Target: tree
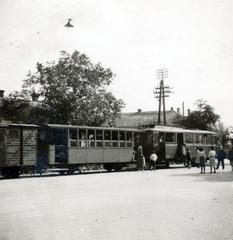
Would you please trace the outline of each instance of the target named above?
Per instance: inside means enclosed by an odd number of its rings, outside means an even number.
[[[174,123],[175,123],[183,127],[191,129],[210,130],[212,130],[214,127],[216,123],[220,118],[220,116],[214,113],[214,108],[208,104],[207,103],[207,102],[203,100],[199,100],[195,103],[197,107],[197,110],[191,112],[188,117],[179,116],[175,119]]]
[[[52,61],[45,64],[37,63],[36,69],[35,73],[29,72],[27,78],[24,82],[22,90],[19,94],[23,100],[27,100],[37,96],[41,106],[36,106],[30,108],[29,114],[26,114],[26,122],[38,123],[45,122],[63,124],[86,125],[91,125],[98,126],[104,123],[111,125],[113,125],[115,120],[119,115],[124,105],[123,101],[114,97],[112,93],[107,91],[106,87],[110,85],[114,77],[112,71],[108,68],[106,69],[102,67],[100,63],[93,64],[87,56],[75,50],[71,55],[64,51],[62,51],[61,56],[57,62]]]

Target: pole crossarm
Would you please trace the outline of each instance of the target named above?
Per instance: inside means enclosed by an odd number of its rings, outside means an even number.
[[[158,98],[159,103],[158,110],[158,125],[161,125],[161,115],[163,111],[163,125],[165,125],[167,124],[166,119],[165,99],[166,98],[170,96],[169,94],[172,93],[170,87],[166,85],[164,85],[164,78],[167,78],[168,76],[168,69],[166,68],[162,68],[164,69],[158,69],[157,72],[157,78],[160,82],[159,86],[154,88],[154,92],[153,90],[154,96],[157,100]],[[163,110],[160,109],[163,108]]]

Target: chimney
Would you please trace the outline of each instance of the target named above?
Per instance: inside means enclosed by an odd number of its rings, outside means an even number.
[[[180,108],[177,108],[177,113],[180,114]]]
[[[141,113],[142,111],[142,109],[138,109],[138,111],[136,112]]]
[[[189,117],[191,112],[190,110],[191,109],[187,109],[187,113]]]
[[[40,95],[38,94],[34,91],[31,95],[32,99],[32,101],[38,101],[38,99]]]
[[[3,98],[4,97],[4,93],[5,91],[4,90],[0,90],[0,98]]]
[[[174,111],[173,107],[171,107],[171,111]]]

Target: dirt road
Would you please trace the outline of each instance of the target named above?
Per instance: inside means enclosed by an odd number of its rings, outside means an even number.
[[[52,177],[24,178],[0,181],[0,240],[102,240],[150,240],[154,239],[165,240],[228,240],[233,239],[233,175],[228,165],[225,171],[220,170],[215,174],[200,175],[197,168],[187,169],[183,168],[140,172],[123,172]]]

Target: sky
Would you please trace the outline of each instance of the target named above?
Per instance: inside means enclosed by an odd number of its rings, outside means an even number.
[[[165,80],[165,84],[172,87],[172,93],[166,100],[166,108],[182,109],[183,101],[186,115],[187,109],[196,110],[195,102],[199,99],[203,99],[214,108],[215,112],[221,116],[221,121],[227,126],[233,126],[233,112],[231,107],[233,100],[233,82],[231,78],[233,74],[233,1],[228,0],[106,0],[0,0],[0,89],[6,90],[6,94],[20,89],[28,71],[35,71],[36,62],[44,62],[58,59],[62,50],[71,53],[75,50],[87,54],[94,63],[100,62],[103,67],[110,68],[116,74],[110,89],[117,98],[121,98],[126,105],[122,112],[134,112],[140,109],[144,111],[158,111],[158,101],[154,98],[153,91],[159,84],[156,74],[157,69],[168,68],[168,76]],[[72,18],[73,28],[64,28],[68,18]]]

